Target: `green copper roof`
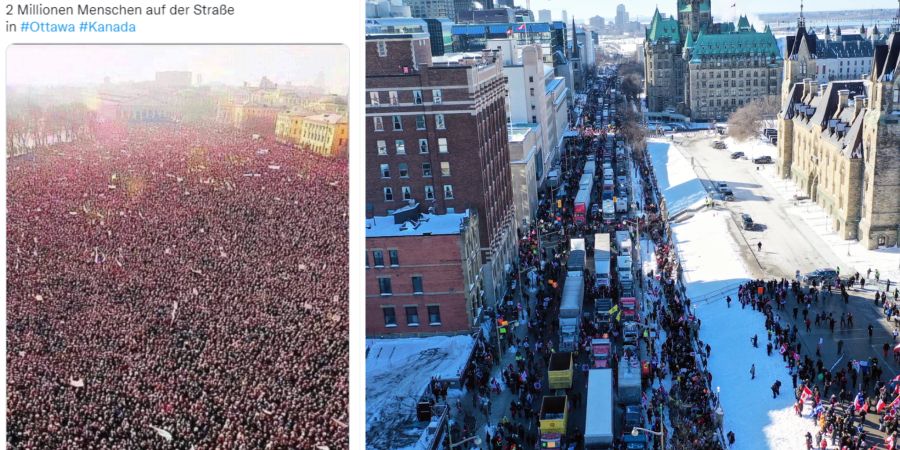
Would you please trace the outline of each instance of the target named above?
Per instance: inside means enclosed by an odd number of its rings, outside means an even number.
[[[725,22],[720,24],[720,32],[723,33],[729,33],[737,31],[737,30],[734,23],[729,22]]]
[[[694,44],[694,41],[692,33],[689,30],[686,34],[686,40],[685,47],[688,48],[693,48]]]
[[[677,19],[673,18],[662,18],[657,8],[650,25],[647,29],[646,33],[646,37],[648,41],[654,42],[665,39],[668,39],[671,43],[676,44],[680,42],[679,25]]]
[[[750,25],[749,21],[746,16],[742,15],[739,19],[737,26],[738,31],[750,30]]]
[[[700,63],[705,58],[721,57],[752,54],[775,58],[779,63],[782,59],[775,38],[771,33],[762,33],[745,31],[741,33],[709,34],[699,34],[694,44],[691,63]]]
[[[693,11],[693,7],[690,0],[679,0],[679,12],[689,12]],[[699,5],[698,10],[700,12],[711,12],[711,5],[710,0],[702,0]]]

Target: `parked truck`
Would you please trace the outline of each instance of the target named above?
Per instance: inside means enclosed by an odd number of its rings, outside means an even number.
[[[541,435],[556,434],[565,435],[568,415],[567,404],[567,396],[544,396],[542,400],[539,419],[539,426]]]
[[[591,369],[588,375],[588,385],[584,433],[584,449],[610,449],[613,443],[614,408],[612,369]]]
[[[611,341],[608,339],[591,339],[591,349],[593,368],[610,368]]]
[[[640,322],[639,305],[635,297],[622,297],[619,302],[622,313],[622,321]]]
[[[610,286],[611,273],[610,262],[609,260],[595,259],[594,263],[595,273],[595,285],[599,287],[602,286]]]
[[[559,343],[559,351],[563,352],[567,351],[571,352],[574,351],[578,341],[581,313],[584,291],[584,278],[580,276],[574,276],[570,275],[566,277],[559,313],[559,330],[560,334]]]
[[[614,203],[612,199],[604,199],[602,203],[602,217],[605,222],[610,223],[616,220]]]
[[[618,250],[619,255],[630,255],[631,253],[632,244],[630,234],[630,232],[626,230],[622,230],[620,231],[616,231],[615,237],[616,241],[616,245]]]
[[[581,277],[585,268],[586,261],[585,240],[582,238],[574,238],[570,240],[570,252],[567,264],[567,271],[569,275]]]
[[[595,301],[594,318],[599,332],[604,333],[608,331],[609,329],[611,318],[611,312],[613,305],[610,298],[597,298]]]
[[[616,212],[627,213],[628,209],[628,198],[625,196],[620,196],[615,199],[615,204]]]
[[[606,233],[596,233],[594,239],[594,256],[595,260],[600,260],[609,261],[611,258],[610,247],[610,234]]]
[[[560,389],[568,389],[572,387],[573,371],[573,362],[572,353],[568,352],[558,352],[552,354],[549,360],[548,367],[548,384],[551,390]]]
[[[633,404],[640,403],[642,390],[641,381],[641,371],[639,359],[635,356],[630,358],[622,358],[619,363],[618,378],[618,401],[628,404]]]

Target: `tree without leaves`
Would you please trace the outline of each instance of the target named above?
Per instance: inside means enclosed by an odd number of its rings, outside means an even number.
[[[735,111],[729,118],[728,123],[730,135],[739,141],[745,141],[759,135],[763,127],[770,126],[770,121],[774,120],[777,114],[780,110],[780,102],[777,96],[772,95],[753,100]]]

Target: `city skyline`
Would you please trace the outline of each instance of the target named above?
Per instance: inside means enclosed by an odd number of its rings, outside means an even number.
[[[349,74],[346,64],[334,64],[348,58],[347,47],[340,45],[219,45],[197,46],[109,45],[71,45],[63,46],[41,45],[12,45],[7,52],[9,67],[17,67],[7,73],[8,86],[79,86],[101,84],[107,76],[114,83],[152,81],[158,71],[191,71],[196,82],[197,74],[201,75],[203,85],[218,84],[241,86],[245,81],[250,85],[257,85],[263,76],[280,85],[290,82],[294,85],[314,85],[322,82],[323,88],[332,93],[347,95]],[[83,64],[84,61],[106,61],[108,64]]]
[[[532,11],[547,9],[551,10],[553,20],[561,20],[562,11],[566,10],[569,22],[573,17],[579,22],[587,22],[592,16],[601,16],[608,22],[615,19],[616,7],[620,4],[624,4],[629,15],[629,20],[649,20],[655,9],[666,15],[676,14],[677,1],[638,0],[606,2],[599,5],[575,0],[531,0]],[[712,12],[717,21],[744,15],[753,15],[765,13],[779,13],[799,11],[800,1],[790,2],[774,3],[763,0],[720,0],[712,2]],[[896,9],[897,3],[893,0],[863,0],[852,5],[836,0],[823,0],[815,3],[804,2],[804,11],[838,11],[850,9],[858,10],[877,9]],[[736,4],[736,8],[731,8],[731,4]],[[879,16],[872,19],[877,21]]]

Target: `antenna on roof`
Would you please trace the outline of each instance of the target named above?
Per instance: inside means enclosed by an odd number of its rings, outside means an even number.
[[[891,32],[900,32],[900,0],[898,0],[898,9],[897,14],[894,18],[892,22]]]
[[[805,27],[805,19],[803,15],[803,8],[804,10],[803,0],[801,0],[800,3],[800,15],[798,19],[798,28],[803,27]]]

